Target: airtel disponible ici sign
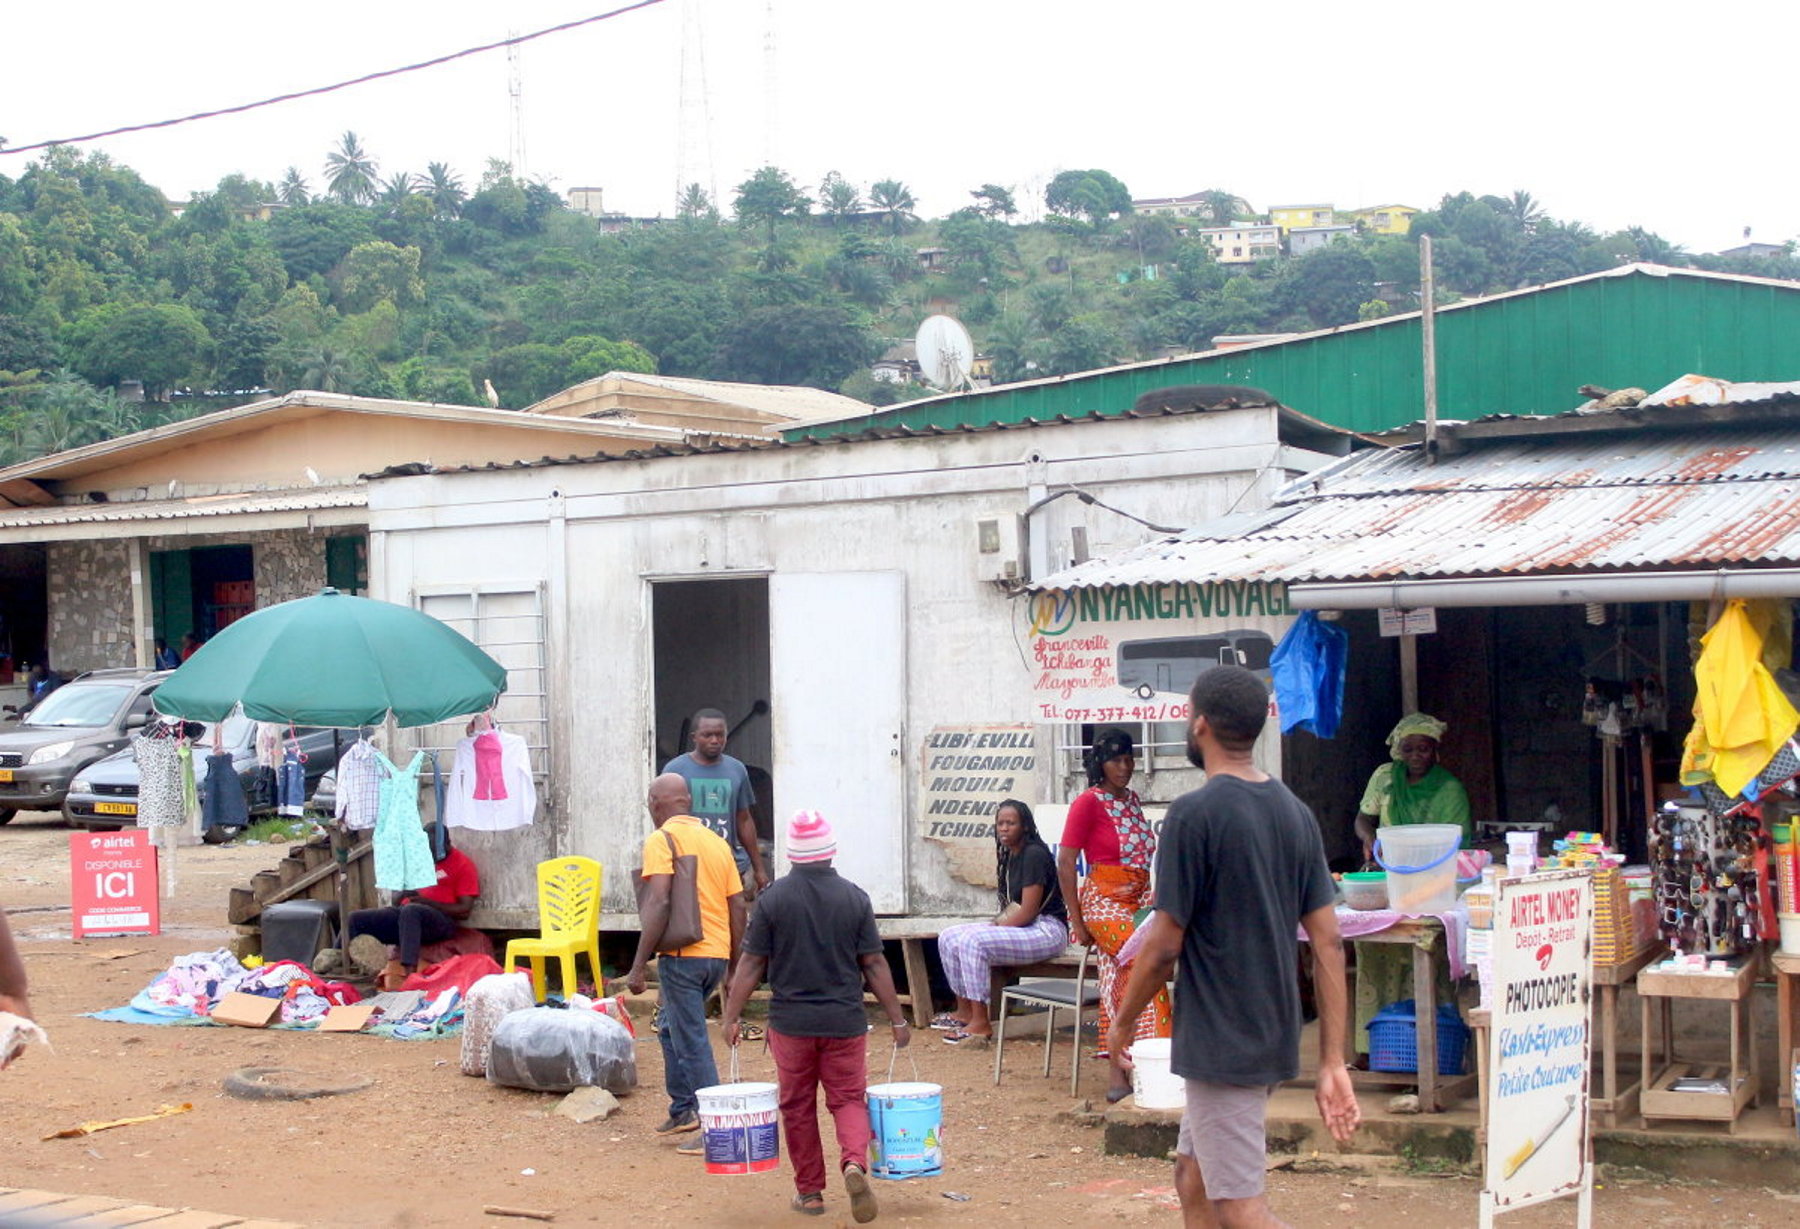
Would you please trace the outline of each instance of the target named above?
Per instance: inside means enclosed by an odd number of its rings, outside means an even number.
[[[70,871],[74,939],[115,935],[154,935],[160,933],[157,855],[146,830],[131,829],[104,833],[73,833],[70,837]]]

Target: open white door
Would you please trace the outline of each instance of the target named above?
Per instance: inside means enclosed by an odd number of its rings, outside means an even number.
[[[776,815],[776,875],[786,870],[786,823],[796,809],[818,809],[834,827],[837,844],[836,868],[868,893],[877,914],[904,914],[907,904],[906,810],[903,735],[906,710],[904,574],[897,572],[844,572],[840,573],[775,573],[770,579],[772,770],[783,814]]]

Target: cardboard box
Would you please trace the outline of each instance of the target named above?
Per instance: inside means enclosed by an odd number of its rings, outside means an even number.
[[[334,1032],[359,1032],[367,1025],[377,1009],[374,1005],[365,1003],[343,1006],[335,1006],[329,1009],[319,1024],[319,1031]]]
[[[212,1013],[211,1019],[218,1023],[253,1028],[265,1028],[277,1018],[282,1000],[243,992],[232,992],[223,997]]]

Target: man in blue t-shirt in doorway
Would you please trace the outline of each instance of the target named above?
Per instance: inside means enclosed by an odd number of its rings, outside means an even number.
[[[750,809],[756,800],[745,764],[724,752],[728,735],[725,714],[712,707],[697,710],[690,726],[693,750],[671,759],[663,768],[664,773],[677,773],[688,781],[692,799],[691,813],[731,845],[749,899],[771,882],[761,854],[755,821]]]

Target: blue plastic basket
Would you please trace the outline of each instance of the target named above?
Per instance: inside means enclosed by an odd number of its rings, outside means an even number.
[[[1417,1073],[1418,1065],[1414,1000],[1403,1000],[1382,1009],[1369,1023],[1369,1064],[1372,1071],[1400,1073]],[[1454,1005],[1443,1004],[1437,1008],[1436,1038],[1438,1057],[1438,1075],[1462,1075],[1470,1034]]]

